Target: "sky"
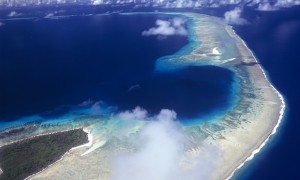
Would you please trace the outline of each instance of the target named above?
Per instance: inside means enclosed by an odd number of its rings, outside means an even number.
[[[243,13],[243,9],[246,7],[252,7],[259,11],[274,11],[298,5],[300,5],[300,0],[49,0],[45,1],[35,0],[0,0],[0,7],[14,7],[37,6],[65,4],[75,4],[98,5],[107,5],[111,4],[116,5],[116,4],[120,5],[127,4],[136,5],[136,7],[149,7],[172,8],[203,8],[201,7],[217,8],[230,6],[232,9],[224,13],[224,19],[228,24],[235,25],[244,25],[248,23],[248,21],[242,17]],[[186,33],[180,26],[185,23],[179,20],[181,19],[174,19],[173,22],[168,22],[160,20],[157,20],[156,25],[158,26],[153,28],[146,31],[142,34],[146,36],[153,35],[161,35],[166,36],[175,34],[178,35],[186,35]],[[12,11],[7,14],[7,17],[17,17],[22,15],[20,12]],[[47,15],[50,17],[55,15],[55,12]],[[177,28],[175,23],[179,23]]]
[[[145,6],[158,6],[170,8],[196,7],[218,7],[227,5],[248,6],[257,6],[258,9],[263,10],[275,10],[279,8],[285,7],[289,7],[300,4],[300,0],[274,0],[270,1],[266,0],[50,0],[46,1],[34,0],[17,0],[19,1],[11,0],[0,0],[0,6],[12,7],[15,6],[26,6],[52,4],[89,4],[93,5],[108,4],[126,4],[130,3],[137,4],[142,4]]]

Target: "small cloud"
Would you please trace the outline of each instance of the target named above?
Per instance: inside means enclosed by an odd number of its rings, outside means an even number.
[[[124,120],[144,120],[147,116],[147,111],[139,107],[137,107],[131,111],[126,111],[119,114],[119,117]]]
[[[103,104],[102,101],[98,101],[96,102],[91,106],[90,110],[91,114],[97,114],[101,109],[101,105]]]
[[[159,121],[171,121],[176,120],[177,116],[176,112],[172,110],[164,109],[163,108],[157,116],[156,119]]]
[[[184,28],[185,20],[181,18],[173,18],[175,19],[167,20],[162,20],[158,19],[156,22],[156,27],[153,27],[148,30],[142,32],[142,35],[145,36],[150,36],[154,35],[163,36],[180,35],[184,36],[188,34],[188,33],[185,27]]]
[[[296,5],[300,5],[300,1],[298,0],[277,0],[276,4],[275,5],[275,6],[280,7],[286,8],[287,7],[291,7]]]
[[[18,13],[15,11],[13,11],[9,13],[8,16],[11,17],[21,16],[22,14],[23,13]]]
[[[133,85],[129,87],[127,91],[128,93],[141,88],[142,87],[138,84],[134,85]]]
[[[236,8],[230,11],[226,12],[225,12],[224,16],[225,20],[228,24],[237,25],[243,25],[248,23],[247,19],[241,18],[242,9],[238,7],[236,7]]]
[[[89,100],[84,101],[78,105],[81,106],[89,106],[95,103],[94,102],[94,101],[90,100],[92,99],[87,99]]]
[[[103,106],[104,103],[101,101],[93,101],[89,99],[90,100],[83,101],[82,103],[78,104],[78,108],[79,107],[84,109],[84,113],[86,113],[90,115],[98,115],[102,113],[104,109]]]
[[[261,3],[261,5],[260,3],[257,9],[257,10],[264,11],[273,11],[278,10],[278,8],[274,6],[269,3]]]
[[[0,22],[0,27],[6,25],[2,22]]]
[[[56,14],[52,13],[50,13],[46,14],[47,15],[43,18],[50,18],[54,16]]]
[[[96,0],[92,1],[92,4],[95,5],[99,5],[103,3],[103,1],[101,0]]]

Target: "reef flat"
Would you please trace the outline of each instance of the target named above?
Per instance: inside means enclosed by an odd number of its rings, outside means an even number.
[[[155,71],[161,71],[177,69],[189,66],[215,66],[227,69],[235,73],[235,82],[232,88],[232,100],[230,108],[224,110],[219,114],[208,116],[208,120],[202,121],[201,120],[186,124],[179,124],[175,129],[181,132],[184,142],[175,144],[180,153],[176,153],[175,164],[181,169],[185,179],[227,179],[248,160],[252,158],[254,154],[258,152],[272,134],[275,133],[284,111],[284,102],[282,97],[267,79],[263,70],[243,41],[235,33],[231,27],[227,25],[219,18],[199,14],[185,13],[164,13],[172,16],[181,17],[187,20],[189,44],[175,54],[159,58],[155,65]],[[2,134],[1,144],[6,144],[16,140],[47,132],[55,132],[72,128],[84,127],[90,130],[91,142],[88,146],[77,148],[65,155],[63,159],[37,174],[30,177],[30,179],[75,179],[109,179],[115,176],[115,159],[121,156],[133,154],[139,151],[143,145],[144,141],[137,141],[148,125],[154,120],[160,119],[160,116],[167,117],[173,120],[177,117],[170,111],[163,110],[160,114],[154,117],[147,117],[146,112],[139,108],[117,114],[111,113],[109,108],[101,106],[100,111],[77,112],[71,115],[67,115],[55,120],[39,124],[40,122],[34,123],[7,131]],[[99,109],[97,102],[92,108]],[[164,179],[175,179],[168,176]],[[173,142],[173,140],[167,138],[168,141]],[[167,124],[167,128],[173,127]],[[183,176],[177,175],[177,179]],[[149,13],[155,15],[160,13]],[[133,13],[122,15],[132,15]],[[178,144],[183,146],[178,148]]]

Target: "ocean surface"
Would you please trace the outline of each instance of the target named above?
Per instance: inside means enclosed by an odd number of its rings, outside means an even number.
[[[102,105],[109,107],[115,112],[130,110],[138,106],[144,108],[151,114],[157,114],[162,109],[171,109],[177,112],[179,120],[186,123],[191,119],[204,117],[218,113],[227,109],[231,104],[234,73],[226,69],[213,66],[194,67],[190,66],[178,69],[155,71],[155,63],[158,58],[176,53],[189,42],[187,37],[178,35],[165,37],[149,36],[142,36],[142,32],[154,26],[157,19],[167,19],[174,18],[169,15],[125,15],[114,14],[104,15],[63,17],[52,19],[38,18],[4,21],[5,25],[0,28],[0,121],[19,121],[22,117],[38,115],[44,118],[55,118],[65,114],[76,106],[88,101],[101,102]],[[31,118],[25,118],[27,123]]]
[[[299,81],[300,66],[300,7],[294,7],[272,12],[259,12],[252,9],[245,9],[244,16],[251,21],[249,24],[244,26],[236,26],[234,29],[247,44],[259,60],[264,69],[267,71],[269,78],[275,87],[285,98],[287,104],[287,108],[284,119],[277,132],[265,148],[258,154],[254,160],[249,163],[236,179],[300,179],[299,166],[300,158],[299,154],[300,150],[300,121],[299,117],[300,97],[300,79]]]

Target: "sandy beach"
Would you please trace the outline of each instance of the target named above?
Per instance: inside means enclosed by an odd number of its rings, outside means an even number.
[[[245,143],[250,147],[248,151],[244,153],[244,157],[239,161],[236,161],[238,166],[229,170],[229,172],[224,174],[227,179],[233,176],[234,172],[245,164],[246,161],[253,159],[256,154],[265,146],[267,142],[273,134],[275,134],[283,118],[285,108],[285,104],[283,96],[278,92],[268,79],[262,67],[258,64],[252,66],[247,66],[247,71],[249,72],[250,78],[256,88],[260,91],[262,99],[261,108],[256,108],[254,112],[255,116],[251,116],[246,119],[252,123],[246,125],[247,129],[242,125],[238,132],[228,134],[227,137],[235,137],[239,136],[240,139],[244,139]],[[257,63],[259,63],[251,51],[246,45],[242,39],[237,35],[231,27],[227,27],[226,29],[231,36],[236,39],[238,48],[241,54],[243,61],[247,63],[255,61]],[[242,137],[245,136],[245,139]]]
[[[91,134],[89,129],[87,128],[83,128],[83,131],[87,133],[88,138],[88,142],[85,144],[80,145],[72,148],[67,152],[63,155],[62,155],[60,159],[59,159],[53,163],[49,165],[45,168],[38,172],[31,175],[24,180],[30,179],[35,176],[42,172],[46,169],[48,169],[55,164],[56,164],[62,160],[71,152],[76,149],[86,147],[90,147],[92,143],[93,139],[93,136]],[[45,134],[47,135],[54,134],[52,133],[48,133],[50,134]]]
[[[272,85],[268,80],[262,68],[259,64],[255,57],[240,37],[234,31],[231,26],[226,25],[221,19],[204,15],[188,13],[186,14],[179,14],[188,18],[193,21],[192,34],[192,43],[201,44],[184,54],[169,58],[165,62],[182,66],[189,65],[212,65],[229,69],[235,73],[239,84],[237,96],[239,97],[234,107],[228,111],[225,116],[211,122],[201,123],[197,125],[183,127],[182,130],[189,140],[182,155],[182,168],[191,168],[186,165],[193,165],[189,160],[197,161],[208,151],[207,147],[213,147],[216,151],[217,156],[212,157],[213,167],[208,177],[213,180],[230,179],[234,174],[241,167],[265,146],[271,135],[275,133],[283,117],[284,110],[285,106],[283,97]],[[40,172],[29,177],[26,179],[110,179],[113,171],[111,163],[113,158],[121,154],[130,153],[136,151],[135,147],[129,143],[131,139],[141,128],[144,124],[133,123],[130,131],[132,131],[131,136],[127,138],[116,136],[118,129],[114,128],[117,122],[110,124],[101,124],[99,120],[89,126],[88,133],[89,139],[89,143],[72,149],[63,155],[61,159]],[[175,15],[177,13],[169,13]]]

